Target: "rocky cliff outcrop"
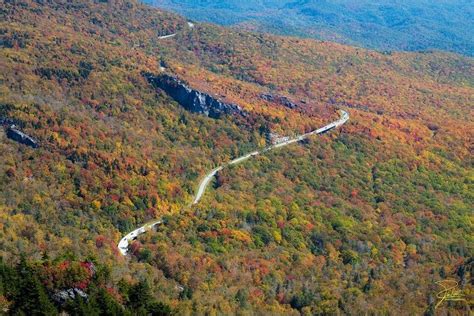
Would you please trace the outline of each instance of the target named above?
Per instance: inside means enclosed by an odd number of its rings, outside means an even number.
[[[77,297],[81,297],[83,299],[87,301],[88,300],[88,296],[85,292],[78,288],[71,288],[69,289],[56,292],[52,297],[52,299],[62,305],[68,302],[68,301],[76,299]]]
[[[31,137],[22,132],[15,127],[15,125],[13,125],[8,128],[7,127],[6,133],[7,137],[22,144],[35,148],[39,147],[39,145],[37,141]]]
[[[0,116],[0,125],[14,125],[18,124],[18,122],[12,119],[6,117]]]
[[[299,106],[295,103],[290,101],[288,97],[278,95],[268,94],[261,94],[260,97],[261,98],[264,100],[271,102],[274,102],[282,105],[288,108],[293,109],[297,108]]]
[[[239,106],[234,104],[226,103],[206,93],[193,89],[186,83],[176,77],[165,74],[161,74],[157,76],[150,74],[144,74],[148,81],[154,86],[163,90],[186,109],[192,112],[202,114],[214,118],[218,118],[223,114],[229,114],[246,116],[248,114]]]

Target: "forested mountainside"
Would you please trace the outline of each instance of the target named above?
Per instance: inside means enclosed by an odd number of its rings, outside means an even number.
[[[382,51],[389,50],[401,51],[444,50],[474,56],[474,38],[471,30],[474,28],[474,9],[471,0],[445,0],[441,1],[411,0],[392,1],[388,0],[334,0],[330,1],[320,0],[252,0],[248,1],[234,0],[208,1],[184,0],[144,0],[144,2],[180,13],[192,19],[216,23],[229,26],[236,26],[242,29],[286,35],[293,35],[331,41],[375,49]]]
[[[67,313],[92,315],[108,310],[116,314],[287,314],[418,314],[438,312],[464,316],[472,303],[473,235],[473,178],[472,157],[474,86],[474,60],[446,53],[381,53],[332,43],[251,33],[207,24],[189,24],[185,18],[131,1],[22,1],[1,1],[0,16],[0,120],[7,128],[13,121],[21,131],[38,141],[38,149],[13,141],[0,129],[0,304],[4,313]],[[336,109],[348,110],[351,120],[336,131],[268,153],[220,172],[198,205],[190,207],[199,179],[215,166],[266,145],[268,134],[297,135],[337,119]],[[242,109],[247,115],[223,115],[213,118],[187,111],[147,78],[165,73],[177,77],[191,87]],[[166,221],[131,244],[129,256],[121,256],[116,243],[130,231],[157,217]],[[437,303],[441,288],[437,281],[457,281],[462,301]]]

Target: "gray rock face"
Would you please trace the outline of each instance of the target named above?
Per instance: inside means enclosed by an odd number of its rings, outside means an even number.
[[[223,114],[227,114],[247,116],[247,114],[240,106],[223,102],[208,94],[191,88],[186,83],[175,77],[165,74],[155,76],[151,74],[145,74],[145,76],[149,82],[153,84],[154,86],[163,90],[187,110],[194,113],[199,113],[214,118],[218,118]]]
[[[287,97],[283,96],[276,95],[270,94],[261,94],[260,97],[262,99],[271,102],[275,102],[280,104],[288,108],[293,109],[297,108],[299,106],[295,103],[290,101]]]
[[[17,124],[14,120],[4,117],[0,116],[0,125],[12,125]]]
[[[7,137],[22,144],[35,148],[38,148],[39,146],[38,142],[36,140],[17,129],[16,129],[15,125],[13,125],[8,128],[7,129],[6,133]]]
[[[61,304],[65,303],[69,300],[73,300],[77,297],[81,297],[86,300],[88,299],[88,295],[80,289],[76,288],[72,288],[68,289],[56,292],[52,297],[55,301]]]

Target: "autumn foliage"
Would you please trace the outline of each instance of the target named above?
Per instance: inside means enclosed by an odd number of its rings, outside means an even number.
[[[17,121],[21,129],[39,139],[41,146],[35,150],[9,140],[0,130],[0,253],[6,270],[14,268],[24,254],[38,275],[28,282],[46,281],[38,288],[46,308],[59,311],[60,306],[50,306],[48,295],[58,288],[72,286],[91,291],[121,310],[174,310],[179,314],[324,314],[420,314],[434,312],[438,280],[456,278],[465,296],[472,295],[473,215],[473,188],[472,156],[474,87],[472,59],[442,52],[386,54],[332,43],[244,32],[201,23],[190,29],[183,18],[130,1],[21,1],[3,1],[0,12],[0,116]],[[163,64],[167,71],[187,81],[192,87],[239,105],[251,114],[246,117],[209,118],[186,112],[180,105],[148,83],[142,73],[159,73]],[[292,136],[334,121],[338,107],[350,111],[351,121],[336,131],[268,153],[222,171],[197,207],[189,207],[199,179],[214,166],[266,145],[268,132]],[[161,217],[167,222],[133,242],[130,257],[122,258],[116,246],[121,237],[145,222]],[[99,282],[91,276],[85,259],[92,258],[111,272]],[[262,98],[264,92],[284,96],[299,105],[294,109]],[[440,306],[443,312],[460,315],[468,311],[464,301]],[[0,304],[13,308],[17,296],[0,287]],[[159,36],[176,32],[176,37],[160,41]]]

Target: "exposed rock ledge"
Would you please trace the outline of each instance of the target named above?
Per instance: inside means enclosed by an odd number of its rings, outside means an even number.
[[[22,132],[15,127],[15,125],[13,125],[8,128],[7,127],[6,133],[7,137],[22,144],[35,148],[38,148],[39,146],[38,142],[36,140]]]
[[[4,126],[13,125],[18,125],[18,122],[15,120],[5,117],[0,116],[0,125],[6,125]]]
[[[202,114],[214,118],[218,118],[223,114],[229,114],[247,116],[247,113],[240,106],[223,102],[208,94],[191,88],[188,84],[176,77],[165,74],[155,75],[147,73],[145,76],[152,85],[163,90],[186,109],[192,112]]]
[[[288,97],[277,95],[275,95],[268,93],[264,94],[261,94],[260,97],[262,99],[271,102],[275,102],[284,106],[291,109],[294,109],[298,107],[298,104],[295,103],[291,101],[290,100]],[[305,103],[305,101],[300,101],[303,103]]]

